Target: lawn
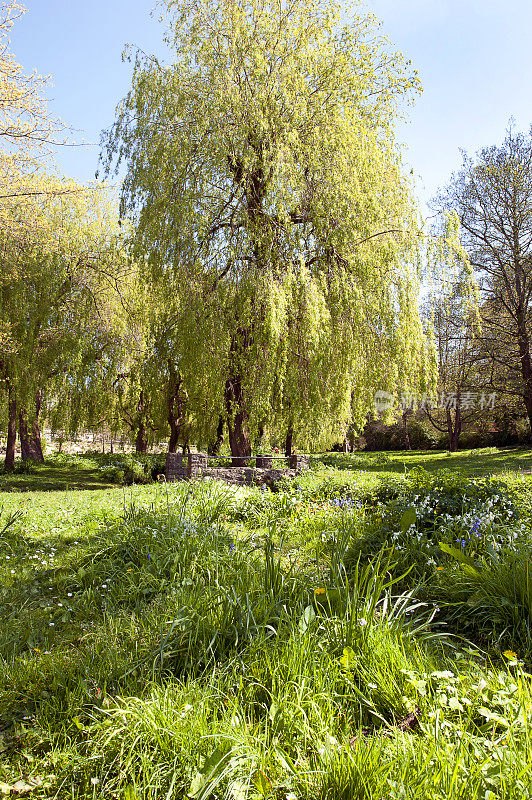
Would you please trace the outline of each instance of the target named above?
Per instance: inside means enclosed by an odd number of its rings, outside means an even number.
[[[106,455],[96,452],[89,452],[82,455],[73,455],[54,453],[47,455],[43,464],[17,462],[14,472],[0,474],[0,492],[20,492],[74,490],[96,490],[109,488],[118,484],[145,483],[152,480],[151,472],[159,473],[165,470],[165,455],[111,454]]]
[[[526,451],[506,450],[463,455],[393,453],[325,456],[311,471],[275,492],[203,482],[117,487],[100,490],[3,492],[0,548],[0,795],[72,798],[213,798],[299,800],[434,798],[532,798],[531,743],[532,588],[528,577],[532,476],[518,474],[532,464]]]

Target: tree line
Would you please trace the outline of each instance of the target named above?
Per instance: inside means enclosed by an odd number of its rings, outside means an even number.
[[[235,460],[265,446],[324,448],[362,426],[377,390],[418,395],[443,387],[497,386],[532,407],[532,369],[528,347],[529,241],[524,226],[528,211],[526,165],[519,161],[530,148],[529,138],[511,133],[503,145],[467,162],[438,201],[444,222],[428,244],[395,136],[396,122],[421,85],[410,64],[381,37],[376,20],[358,5],[348,21],[329,0],[276,2],[257,0],[167,0],[167,37],[173,57],[167,65],[139,51],[132,55],[132,87],[117,108],[115,124],[102,135],[101,169],[105,177],[124,170],[119,207],[105,185],[80,186],[57,175],[43,160],[62,130],[47,114],[42,79],[25,75],[9,52],[6,37],[18,13],[15,2],[3,5],[1,72],[5,75],[2,109],[11,121],[0,127],[4,187],[1,194],[0,361],[7,442],[5,467],[13,469],[17,429],[23,458],[42,459],[40,419],[66,432],[105,427],[113,434],[128,433],[139,453],[167,435],[169,451],[195,443],[218,453],[225,436]],[[493,205],[493,185],[500,186],[502,207],[489,206],[489,224],[482,217],[482,190]],[[427,312],[420,312],[419,285],[424,274],[432,280]],[[519,174],[503,164],[502,154],[510,150]],[[497,215],[514,213],[507,232]]]

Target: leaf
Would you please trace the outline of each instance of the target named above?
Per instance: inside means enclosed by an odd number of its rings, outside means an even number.
[[[463,710],[463,706],[460,702],[457,697],[450,697],[448,701],[448,706],[449,708],[457,711],[461,711]]]
[[[12,787],[12,791],[16,793],[21,794],[27,793],[38,787],[40,787],[42,783],[42,779],[38,777],[33,777],[26,780],[21,779],[16,782]]]
[[[343,649],[343,655],[340,659],[341,665],[346,669],[350,669],[354,668],[356,661],[356,657],[353,649],[349,647]]]
[[[487,720],[491,722],[494,722],[502,726],[502,727],[509,728],[511,724],[509,721],[498,715],[494,713],[489,709],[485,707],[481,706],[478,710],[481,715]]]
[[[254,787],[260,795],[265,796],[269,795],[271,791],[271,782],[267,776],[261,771],[257,771],[254,776]]]
[[[409,528],[416,523],[417,517],[416,509],[413,507],[409,507],[403,514],[401,518],[400,523],[401,529],[403,533],[406,533]]]
[[[133,785],[129,784],[123,789],[123,800],[138,800],[138,796]]]
[[[480,575],[480,572],[476,569],[474,560],[469,556],[460,550],[440,541],[439,543],[440,549],[445,553],[449,555],[464,565],[468,567],[471,572],[476,575]]]
[[[187,796],[191,798],[195,798],[199,797],[206,785],[214,779],[222,770],[227,758],[231,751],[220,746],[209,756],[205,758],[202,767],[197,770],[192,780]]]
[[[309,627],[315,619],[316,615],[314,610],[311,606],[307,606],[304,611],[299,621],[299,628],[301,633],[305,633]]]

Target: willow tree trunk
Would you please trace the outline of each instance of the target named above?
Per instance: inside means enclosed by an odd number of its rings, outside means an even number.
[[[6,452],[4,466],[4,472],[11,472],[14,468],[15,457],[16,437],[17,405],[14,395],[10,388],[8,403],[8,422],[7,431]]]
[[[170,429],[170,436],[168,448],[168,452],[173,453],[177,452],[178,445],[184,416],[184,400],[180,392],[182,381],[181,377],[176,378],[172,377],[169,382],[168,397],[168,413],[167,418]]]
[[[147,409],[144,390],[141,390],[137,407],[137,422],[138,420],[137,434],[135,440],[135,452],[142,454],[146,454],[148,446],[147,441],[146,414]]]
[[[208,450],[209,455],[214,456],[218,456],[220,452],[224,439],[224,433],[225,421],[224,417],[220,415],[219,417],[217,429],[216,434],[216,440],[209,445]]]
[[[19,413],[19,433],[21,449],[21,456],[23,461],[32,460],[41,463],[45,462],[44,461],[39,423],[39,416],[41,408],[42,396],[39,390],[35,397],[35,413],[31,420],[26,409],[21,409]]]
[[[226,381],[224,395],[227,419],[228,434],[233,466],[243,466],[247,457],[251,456],[251,439],[248,424],[248,416],[242,384],[242,376],[238,367],[239,356],[249,348],[249,332],[240,330],[231,342],[230,353],[231,359],[229,376]]]
[[[285,455],[288,459],[292,455],[293,441],[293,425],[290,423],[287,431],[285,443]]]
[[[143,454],[147,453],[147,443],[146,428],[143,422],[141,421],[138,428],[137,433],[135,440],[135,449],[136,453]]]

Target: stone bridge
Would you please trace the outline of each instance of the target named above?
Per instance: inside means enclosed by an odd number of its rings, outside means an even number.
[[[177,453],[168,453],[166,460],[166,481],[171,482],[196,478],[209,477],[237,485],[270,484],[284,478],[292,478],[299,472],[309,468],[309,455],[295,454],[289,458],[260,455],[250,457],[243,459],[244,465],[227,467],[215,466],[208,467],[209,461],[221,461],[221,457],[210,457],[206,454],[200,453],[181,454]],[[288,467],[278,468],[273,467],[274,461],[281,461],[288,462]]]

